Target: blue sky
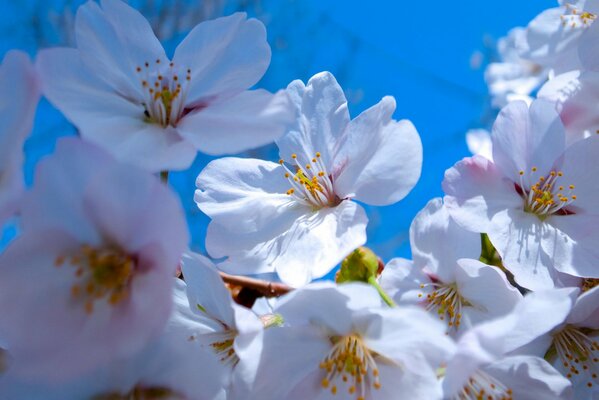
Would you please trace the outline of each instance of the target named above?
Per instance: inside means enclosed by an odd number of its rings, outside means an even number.
[[[395,205],[368,209],[371,222],[368,232],[370,246],[386,260],[393,256],[408,256],[407,230],[413,217],[431,198],[442,195],[441,186],[444,171],[468,153],[464,139],[467,130],[489,122],[487,93],[482,70],[471,68],[471,58],[476,51],[486,56],[492,55],[492,42],[507,33],[510,28],[524,25],[543,9],[555,6],[555,0],[447,1],[372,1],[264,0],[249,8],[248,12],[262,19],[267,26],[269,41],[273,49],[273,58],[270,69],[258,86],[274,90],[284,87],[294,79],[306,80],[315,73],[325,70],[333,72],[346,91],[353,117],[385,95],[393,95],[397,101],[396,119],[408,118],[415,124],[421,136],[424,148],[424,162],[421,180],[409,196]],[[46,103],[41,103],[35,130],[27,145],[26,178],[31,183],[34,168],[38,159],[51,151],[56,137],[74,132],[71,127]],[[179,192],[189,218],[194,249],[202,251],[205,229],[208,219],[196,209],[193,199],[195,177],[210,158],[200,155],[188,172],[171,174],[171,185]],[[21,48],[33,54],[36,46],[35,37],[39,32],[26,30],[32,7],[0,6],[1,13],[0,30],[3,37],[0,53],[12,47]],[[276,150],[270,147],[243,155],[277,159]],[[239,9],[238,1],[225,7],[225,13]],[[172,48],[177,41],[176,37],[166,45]],[[53,14],[40,18],[57,18]]]

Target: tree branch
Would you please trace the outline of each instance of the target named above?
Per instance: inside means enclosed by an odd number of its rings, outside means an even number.
[[[293,290],[293,288],[282,283],[266,281],[247,277],[227,274],[223,272],[218,272],[225,283],[246,288],[252,289],[260,293],[265,297],[277,297],[285,294]]]

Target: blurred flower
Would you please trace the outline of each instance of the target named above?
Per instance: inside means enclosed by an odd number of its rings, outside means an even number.
[[[185,221],[178,199],[152,175],[128,165],[119,163],[99,148],[76,139],[64,139],[58,143],[55,154],[41,162],[37,172],[35,185],[23,200],[22,212],[23,232],[0,257],[0,336],[5,340],[13,360],[11,370],[20,375],[60,380],[92,369],[112,359],[133,354],[162,332],[172,307],[172,278],[188,240]]]
[[[336,286],[329,283],[317,283],[292,292],[281,299],[274,310],[285,319],[285,326],[265,331],[264,346],[255,386],[251,399],[280,398],[290,399],[334,399],[338,397],[356,399],[396,399],[398,394],[405,398],[424,399],[441,399],[441,390],[435,371],[454,349],[452,341],[443,334],[442,326],[421,310],[409,307],[395,308],[383,308],[377,291],[372,287],[358,283],[349,283]]]
[[[0,102],[0,224],[18,208],[18,203],[24,189],[23,174],[23,147],[25,140],[31,131],[34,117],[39,98],[38,80],[34,69],[27,55],[19,51],[10,51],[5,56],[0,69],[0,92],[4,98]]]
[[[218,360],[214,353],[197,342],[188,340],[184,327],[177,323],[177,317],[174,313],[159,337],[150,341],[139,351],[126,357],[115,358],[91,371],[82,371],[71,379],[59,382],[48,382],[38,381],[9,372],[0,378],[0,391],[5,398],[18,399],[69,400],[91,399],[96,400],[153,399],[186,400],[214,400],[222,393],[228,381],[228,375],[226,369]],[[183,282],[177,279],[175,283],[178,287]],[[173,283],[173,277],[166,280]]]
[[[587,28],[592,25],[599,12],[599,4],[594,0],[579,0],[569,1],[559,0],[561,6],[545,10],[532,20],[526,28],[525,45],[521,47],[520,56],[553,71],[558,74],[580,68],[580,60],[578,56],[578,41]]]
[[[526,45],[525,41],[526,31],[522,28],[514,28],[509,32],[507,37],[500,39],[497,46],[501,62],[490,63],[485,71],[485,80],[488,86],[492,99],[493,106],[501,108],[511,101],[518,100],[532,101],[530,96],[547,78],[547,69],[531,61],[522,58],[519,54],[524,51]]]
[[[300,81],[293,81],[287,89],[299,113],[297,121],[278,142],[281,159],[279,164],[259,160],[228,158],[213,161],[198,175],[195,199],[199,208],[211,218],[206,241],[207,251],[214,257],[229,257],[218,266],[231,273],[252,274],[276,271],[284,282],[294,286],[300,286],[325,275],[350,252],[365,242],[366,215],[362,207],[351,199],[374,205],[387,205],[397,202],[411,190],[420,176],[422,160],[422,147],[417,131],[409,120],[395,121],[391,117],[396,107],[393,97],[386,97],[350,122],[345,95],[334,78],[328,71],[313,76],[306,86]]]
[[[288,97],[282,92],[276,95],[263,90],[248,91],[264,74],[270,61],[270,51],[263,24],[255,19],[247,19],[245,14],[241,13],[198,24],[176,48],[173,59],[169,60],[149,24],[140,13],[119,0],[101,0],[101,6],[90,1],[78,9],[75,28],[78,49],[57,48],[40,51],[37,63],[42,79],[44,95],[77,126],[83,138],[103,147],[120,159],[153,171],[185,169],[190,166],[198,150],[211,154],[235,153],[269,143],[282,134],[284,126],[292,117]]]

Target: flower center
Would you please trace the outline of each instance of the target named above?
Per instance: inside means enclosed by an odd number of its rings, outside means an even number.
[[[599,286],[599,279],[593,278],[583,278],[581,288],[581,290],[583,293],[592,289],[597,286]]]
[[[454,400],[512,400],[512,390],[496,379],[483,371],[477,370],[469,379],[468,381],[459,393],[454,396]]]
[[[144,114],[147,121],[161,125],[162,127],[175,126],[183,115],[185,110],[185,103],[187,92],[191,78],[191,70],[175,66],[174,62],[170,62],[166,68],[162,66],[161,60],[157,59],[155,63],[145,62],[143,67],[139,66],[135,69],[140,76],[144,97],[142,104],[144,107]]]
[[[599,351],[599,343],[588,336],[591,331],[586,329],[569,325],[553,336],[553,347],[548,351],[548,355],[554,350],[557,355],[560,359],[565,370],[567,379],[585,379],[588,387],[592,387],[598,383]]]
[[[55,266],[60,267],[66,263],[75,268],[74,274],[78,280],[71,287],[71,295],[76,301],[83,302],[86,313],[92,314],[95,302],[105,298],[110,305],[115,306],[128,298],[130,293],[130,285],[135,273],[136,262],[133,257],[113,248],[103,248],[97,249],[87,245],[83,245],[77,254],[70,256],[60,256],[55,261]]]
[[[326,207],[333,207],[338,205],[342,201],[336,195],[333,188],[332,177],[329,175],[319,152],[317,152],[310,162],[303,166],[299,162],[296,154],[292,154],[294,172],[285,165],[285,161],[281,159],[279,162],[286,170],[285,177],[291,183],[291,187],[287,192],[288,195],[293,197],[295,200],[316,210]]]
[[[560,17],[563,26],[569,26],[572,28],[582,27],[586,27],[590,26],[597,16],[594,14],[583,10],[579,10],[578,8],[571,4],[566,3],[565,6],[566,9],[564,14]]]
[[[433,282],[426,284],[421,284],[419,288],[423,289],[428,286],[432,286],[432,292],[426,294],[426,309],[429,311],[435,310],[440,320],[447,321],[448,327],[457,330],[461,324],[462,308],[468,306],[473,306],[465,298],[461,296],[455,283],[450,284],[446,284],[439,282]],[[423,293],[419,293],[417,297],[423,297]]]
[[[321,382],[322,388],[330,390],[332,394],[338,393],[338,384],[349,385],[347,389],[350,395],[358,394],[357,400],[364,400],[366,395],[366,390],[369,385],[375,389],[380,389],[381,385],[379,378],[379,372],[374,358],[377,354],[371,351],[366,345],[359,335],[352,335],[331,338],[333,345],[332,349],[319,365],[320,369],[324,370],[326,375]]]
[[[237,332],[232,330],[228,330],[221,333],[220,338],[210,344],[213,350],[217,355],[223,364],[230,364],[234,366],[239,362],[239,358],[237,355],[233,346],[234,342]]]
[[[544,219],[550,215],[555,214],[566,215],[574,213],[566,208],[578,198],[573,192],[575,186],[571,184],[566,186],[560,183],[563,178],[563,172],[550,171],[549,175],[543,175],[539,176],[536,182],[527,191],[523,181],[524,171],[519,171],[520,181],[520,186],[516,185],[516,191],[522,196],[524,203],[524,211],[535,214],[540,218]],[[532,167],[529,177],[532,182],[537,172],[537,167]]]

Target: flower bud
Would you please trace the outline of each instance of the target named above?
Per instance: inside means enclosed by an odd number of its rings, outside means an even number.
[[[342,261],[341,268],[336,277],[336,283],[355,282],[363,282],[368,283],[370,278],[372,277],[376,278],[378,272],[379,266],[378,258],[374,252],[368,248],[364,247],[360,247],[355,250]]]

